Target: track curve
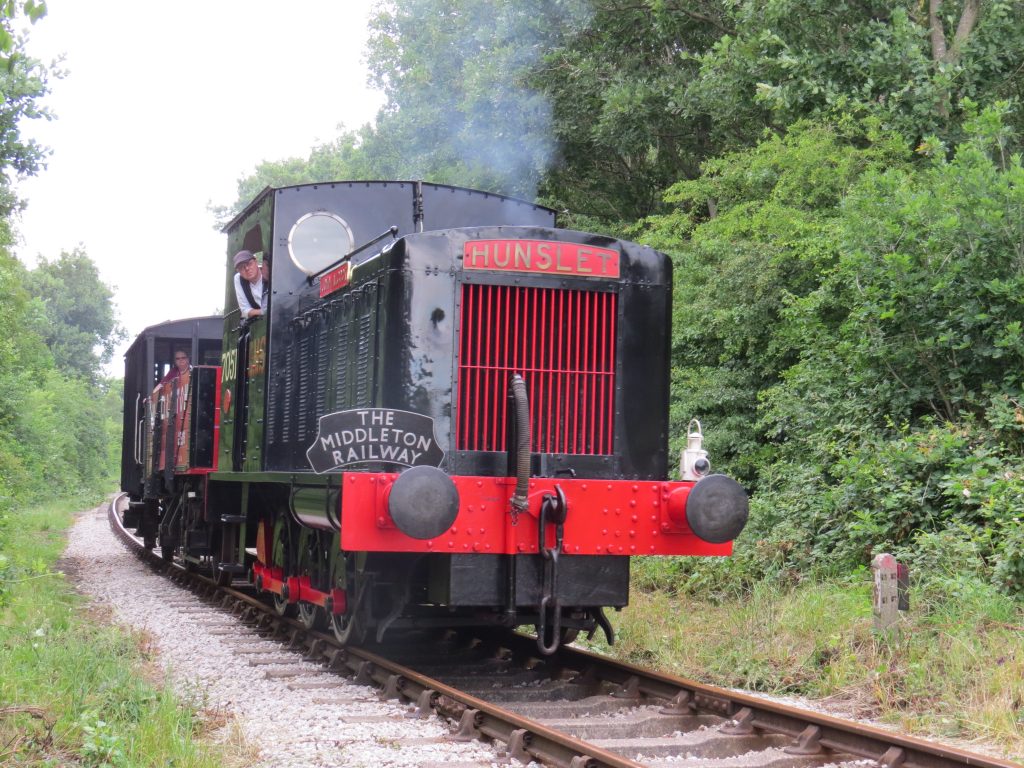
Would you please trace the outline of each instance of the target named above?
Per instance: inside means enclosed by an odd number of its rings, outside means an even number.
[[[332,634],[307,630],[296,621],[281,617],[244,588],[218,587],[212,580],[165,561],[121,525],[121,495],[112,500],[107,514],[112,528],[124,544],[152,566],[269,635],[276,636],[333,671],[379,687],[384,697],[407,703],[420,718],[436,714],[455,722],[453,740],[485,739],[505,744],[509,755],[521,761],[576,768],[603,766],[654,768],[695,764],[729,768],[733,766],[804,766],[851,765],[867,760],[888,768],[953,768],[964,766],[1011,768],[1015,764],[743,694],[648,670],[568,646],[551,657],[537,658],[535,638],[515,633],[435,633],[406,636],[400,642],[370,647],[340,646]]]

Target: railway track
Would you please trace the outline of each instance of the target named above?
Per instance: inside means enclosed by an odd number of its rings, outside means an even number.
[[[958,766],[1009,768],[1016,764],[812,712],[645,669],[567,646],[551,657],[537,658],[534,638],[515,633],[436,633],[402,637],[399,641],[371,647],[340,647],[332,634],[306,630],[297,622],[277,615],[243,586],[218,587],[209,579],[167,563],[121,526],[117,497],[107,511],[113,530],[131,550],[173,579],[312,660],[337,673],[379,688],[383,697],[409,704],[411,714],[420,717],[439,715],[453,722],[453,740],[483,739],[504,744],[509,756],[522,762],[574,768],[605,766],[658,768],[684,765],[789,768],[875,763],[886,768],[951,768]]]

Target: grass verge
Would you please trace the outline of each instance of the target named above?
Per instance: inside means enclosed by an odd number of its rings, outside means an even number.
[[[202,741],[205,734],[218,724],[193,705],[181,701],[164,681],[154,681],[141,637],[109,624],[72,589],[56,564],[65,544],[65,531],[79,506],[66,502],[19,511],[11,520],[0,543],[0,713],[0,765],[173,766],[204,768],[231,764],[235,760],[221,748]]]
[[[651,664],[664,671],[708,683],[784,696],[800,696],[825,702],[832,711],[852,717],[871,718],[917,736],[959,740],[980,748],[990,748],[1015,761],[1024,758],[1024,608],[987,584],[969,578],[934,579],[911,589],[911,610],[897,629],[880,634],[873,630],[870,574],[862,573],[843,579],[805,583],[791,589],[763,581],[742,598],[712,602],[658,590],[633,588],[630,607],[612,617],[619,639],[611,653],[636,663]]]

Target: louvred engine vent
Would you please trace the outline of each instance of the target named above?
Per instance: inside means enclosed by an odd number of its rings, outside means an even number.
[[[617,293],[493,285],[464,284],[462,289],[459,382],[456,425],[458,450],[476,451],[507,451],[511,425],[507,397],[511,376],[517,372],[524,378],[529,396],[531,419],[531,452],[554,454],[607,454],[612,453],[615,391],[615,353]]]

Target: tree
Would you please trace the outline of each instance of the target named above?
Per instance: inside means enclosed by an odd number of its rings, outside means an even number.
[[[631,222],[663,209],[662,192],[675,181],[699,175],[701,162],[719,150],[709,143],[709,126],[705,115],[685,112],[686,90],[699,73],[699,58],[720,36],[729,32],[722,4],[715,0],[692,2],[656,0],[594,0],[589,14],[578,15],[576,24],[566,29],[561,42],[547,53],[527,82],[550,100],[553,112],[552,129],[556,144],[555,161],[542,182],[541,191],[547,203],[608,222]]]
[[[820,307],[848,307],[841,323],[834,328],[832,368],[849,390],[862,393],[857,411],[867,420],[918,423],[924,418],[951,423],[984,416],[995,394],[1019,398],[1024,357],[1024,309],[1019,298],[1024,292],[1024,171],[1020,155],[1007,152],[1011,135],[1004,125],[1010,114],[1008,104],[997,104],[980,112],[967,102],[966,138],[947,159],[947,149],[931,139],[920,150],[930,155],[926,166],[913,169],[894,167],[866,173],[844,201],[841,231],[842,256],[818,291],[793,317],[802,320],[820,314]],[[799,390],[803,372],[798,372],[788,386]]]
[[[415,178],[466,185],[531,198],[553,155],[549,101],[526,80],[544,52],[554,46],[587,10],[582,0],[552,3],[541,0],[489,2],[485,0],[417,0],[405,3],[384,2],[371,27],[368,58],[372,81],[387,95],[387,103],[377,119],[376,131],[367,136],[363,146],[374,168],[388,177]]]
[[[27,466],[19,454],[15,433],[15,427],[20,413],[25,412],[28,393],[38,386],[48,367],[53,365],[41,338],[29,330],[39,324],[33,316],[37,308],[23,286],[26,270],[17,260],[0,249],[0,529],[3,525],[4,514],[31,480],[31,467]]]
[[[676,210],[650,219],[641,235],[653,246],[674,252],[676,268],[673,405],[674,434],[694,415],[703,420],[713,458],[753,489],[751,522],[743,534],[738,566],[746,576],[831,571],[866,565],[873,553],[908,547],[933,535],[971,543],[988,565],[986,575],[1007,591],[1024,594],[1024,540],[1018,520],[1024,496],[1024,261],[1024,168],[1019,154],[1010,153],[1012,113],[1005,103],[982,109],[963,103],[965,140],[952,149],[928,137],[913,155],[900,135],[878,130],[878,121],[802,122],[750,149],[708,161],[699,180],[679,182],[667,197]],[[701,563],[691,581],[705,585],[714,573]]]
[[[95,266],[80,249],[29,271],[8,251],[13,238],[12,215],[21,207],[10,187],[14,179],[39,172],[46,152],[34,142],[24,140],[19,132],[24,120],[48,116],[37,101],[48,92],[46,68],[23,55],[25,40],[13,33],[13,19],[23,12],[33,23],[46,12],[43,2],[0,0],[0,90],[5,98],[0,109],[0,577],[5,568],[4,529],[17,504],[65,493],[95,492],[108,481],[116,459],[109,453],[121,421],[113,412],[118,395],[94,384],[100,360],[95,348],[108,358],[121,332],[113,317],[110,289],[100,283]]]
[[[770,462],[779,435],[768,433],[758,424],[761,393],[780,383],[811,339],[791,323],[789,313],[793,303],[814,294],[842,257],[837,227],[846,191],[868,170],[903,165],[910,156],[901,137],[878,131],[874,125],[848,122],[838,126],[808,122],[794,125],[785,136],[771,136],[752,149],[729,154],[706,162],[700,179],[677,182],[665,197],[676,208],[670,213],[649,218],[637,233],[648,244],[675,255],[672,435],[684,435],[687,421],[696,416],[708,427],[710,446],[718,462],[756,488],[765,464]],[[709,204],[717,210],[715,218],[706,217]],[[835,324],[840,317],[822,315]]]
[[[53,262],[44,260],[28,274],[26,284],[29,291],[43,303],[46,321],[45,326],[38,330],[48,346],[58,369],[68,374],[84,376],[91,381],[96,381],[100,364],[109,360],[117,343],[125,337],[125,331],[117,322],[112,303],[113,291],[101,281],[96,266],[80,246],[70,253],[64,252]]]
[[[0,223],[0,246],[11,243],[9,217],[21,207],[10,185],[14,179],[35,174],[42,167],[47,151],[33,140],[23,139],[20,129],[24,120],[42,118],[49,119],[52,115],[38,103],[50,92],[48,78],[57,73],[24,54],[26,37],[14,34],[12,23],[16,16],[23,13],[34,23],[46,13],[45,2],[30,0],[18,3],[13,0],[3,0],[0,4],[0,92],[4,96],[0,108]]]
[[[93,335],[68,327],[52,328],[71,321],[101,325],[109,324],[109,290],[98,282],[94,268],[84,253],[64,254],[56,263],[45,263],[32,273],[0,248],[0,552],[4,519],[16,505],[56,494],[94,492],[110,482],[111,470],[119,458],[109,452],[111,445],[119,446],[120,412],[120,388],[105,380],[94,381],[91,377],[99,363],[93,349]],[[91,289],[75,293],[59,315],[38,295],[33,295],[40,283],[64,296],[68,282],[72,285],[93,282]],[[43,333],[51,333],[57,351],[65,355],[72,346],[70,339],[80,347],[65,369],[57,369]],[[99,309],[89,310],[89,302],[99,302]],[[75,310],[73,302],[80,302],[84,306]]]
[[[1018,100],[1023,93],[1019,65],[1024,56],[1024,5],[1016,0],[960,0],[836,2],[832,0],[744,0],[727,6],[727,20],[735,33],[723,35],[701,58],[701,74],[687,89],[684,112],[711,118],[713,144],[722,147],[747,146],[765,130],[782,131],[797,119],[847,112],[878,117],[884,127],[899,132],[913,145],[926,135],[936,135],[951,145],[963,139],[963,98],[986,104],[998,99]],[[1021,127],[1021,115],[1014,116],[1016,127]]]
[[[13,241],[12,214],[21,207],[11,187],[14,178],[33,174],[39,169],[44,152],[35,142],[23,140],[20,133],[21,121],[44,114],[36,102],[48,92],[45,69],[24,55],[24,38],[17,37],[13,30],[13,20],[23,13],[34,23],[45,14],[45,3],[33,1],[3,0],[0,4],[0,92],[4,96],[0,108],[0,534],[8,511],[29,477],[27,468],[17,455],[13,434],[14,421],[23,405],[23,398],[48,363],[48,354],[38,338],[25,330],[33,314],[30,298],[22,286],[25,269],[7,250]]]

